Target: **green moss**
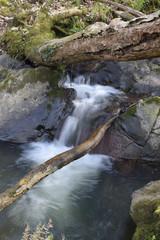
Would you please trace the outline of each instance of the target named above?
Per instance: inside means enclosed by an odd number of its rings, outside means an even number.
[[[146,104],[150,104],[155,103],[156,105],[160,105],[160,97],[156,96],[154,97],[152,97],[146,100],[145,101]]]
[[[6,75],[7,77],[8,71],[8,70],[0,66],[0,83],[4,78],[5,80]]]
[[[84,29],[85,29],[86,26],[88,26],[88,23],[83,21],[82,19],[77,16],[73,16],[75,17],[65,18],[67,19],[62,19],[58,22],[58,26],[65,32],[68,34],[66,35],[72,35],[72,34],[80,31]],[[64,34],[56,32],[58,37],[63,37],[67,34]]]
[[[34,26],[29,29],[29,34],[27,34],[26,41],[25,55],[27,56],[28,52],[32,54],[33,54],[33,58],[34,60],[34,55],[36,52],[36,48],[47,40],[50,40],[56,37],[56,35],[54,31],[52,31],[53,26],[53,22],[50,16],[47,14],[43,12],[40,12],[38,17],[34,25]],[[30,58],[31,59],[32,59],[31,55]]]
[[[9,31],[8,29],[4,35],[5,40],[7,43],[7,47],[8,53],[12,56],[10,57],[14,57],[17,58],[21,60],[24,59],[25,55],[24,56],[25,46],[25,36],[23,32],[24,31],[18,31],[18,29],[13,31],[10,28]]]
[[[0,86],[0,90],[2,91],[4,90],[9,93],[13,93],[18,91],[20,89],[24,88],[24,86],[28,83],[35,83],[39,81],[44,82],[49,82],[50,85],[53,90],[57,88],[58,81],[60,80],[61,75],[62,74],[57,71],[46,67],[38,67],[34,69],[24,69],[20,70],[17,72],[12,72],[8,73],[5,79],[1,82]]]
[[[134,106],[130,108],[123,114],[122,113],[122,117],[126,118],[124,119],[129,119],[133,117],[134,116],[135,116],[137,110],[137,106]]]
[[[8,1],[6,0],[0,0],[0,5],[3,6],[7,6],[8,5]]]
[[[92,21],[96,22],[97,21],[101,21],[105,22],[107,21],[107,17],[110,11],[110,8],[105,4],[97,2],[97,3],[94,4],[91,10],[91,17]]]
[[[15,15],[13,20],[12,22],[12,26],[18,27],[20,26],[25,27],[25,26],[27,23],[28,18],[32,15],[33,15],[33,12],[31,15],[31,12],[29,11],[24,11],[24,10],[22,7],[21,10],[20,9],[16,15]]]
[[[134,235],[132,240],[153,240],[151,239],[159,240],[160,232],[160,222],[156,223],[155,225],[155,223],[147,224],[136,228],[136,231]],[[152,237],[155,236],[154,238]]]
[[[158,73],[160,73],[160,67],[156,67],[154,70]]]
[[[133,196],[131,207],[131,215],[133,219],[137,225],[136,231],[134,235],[133,240],[151,240],[155,239],[159,240],[160,234],[160,200],[159,196],[160,190],[160,181],[156,181],[148,184],[144,187],[136,192]],[[156,238],[152,237],[155,236]]]
[[[2,7],[4,8],[0,8],[0,15],[9,17],[13,16],[13,14],[11,10],[7,7]]]

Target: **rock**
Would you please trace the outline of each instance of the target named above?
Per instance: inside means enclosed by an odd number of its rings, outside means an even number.
[[[102,84],[110,84],[115,87],[121,88],[121,89],[131,93],[135,93],[138,95],[144,95],[151,96],[160,95],[160,58],[156,58],[152,60],[141,60],[137,61],[121,62],[114,62],[108,61],[102,64],[97,67],[97,70],[92,73],[91,74],[91,82],[96,82]]]
[[[18,70],[24,68],[31,68],[31,66],[30,66],[23,61],[23,62],[16,59],[11,58],[9,54],[4,53],[4,55],[3,53],[0,57],[0,63],[1,69],[3,66],[3,68],[11,70]]]
[[[160,161],[160,141],[159,137],[160,125],[160,97],[153,97],[143,101],[141,99],[137,105],[132,107],[126,112],[120,115],[120,116],[106,133],[102,140],[101,145],[99,152],[109,155],[115,158],[130,159],[138,159],[154,161]]]
[[[160,180],[158,181],[151,182],[144,187],[136,191],[132,194],[132,198],[131,209],[130,213],[133,219],[137,225],[136,231],[133,237],[133,240],[144,240],[159,239],[160,233]]]
[[[71,99],[73,96],[73,91],[61,88],[61,90],[58,86],[58,82],[61,78],[61,74],[54,70],[47,68],[43,67],[39,67],[34,69],[30,68],[23,69],[16,71],[10,71],[6,74],[5,78],[0,83],[0,100],[1,104],[0,109],[0,139],[5,140],[17,142],[24,142],[32,140],[48,138],[53,139],[59,132],[59,130],[65,119],[72,109],[72,104]]]

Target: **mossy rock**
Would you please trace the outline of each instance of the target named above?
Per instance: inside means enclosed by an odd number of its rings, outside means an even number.
[[[160,97],[156,96],[152,97],[146,100],[145,103],[148,104],[152,104],[152,103],[160,106]]]
[[[137,110],[137,106],[134,106],[130,108],[123,114],[122,113],[122,118],[124,116],[125,119],[127,119],[131,118],[136,115]]]
[[[7,69],[0,66],[0,83],[4,78],[5,80],[6,75],[7,77],[8,71]]]
[[[50,69],[50,68],[43,67],[39,67],[35,69],[23,69],[16,72],[9,72],[6,77],[0,84],[0,90],[3,91],[10,93],[14,93],[23,88],[24,88],[25,85],[31,83],[35,83],[39,81],[42,82],[48,82],[48,83],[51,87],[53,89],[57,88],[58,81],[59,81],[61,77],[61,73],[55,70]]]
[[[134,192],[132,196],[131,211],[131,215],[133,219],[137,225],[136,231],[133,237],[133,240],[152,240],[152,236],[154,240],[155,239],[159,239],[160,233],[160,181],[154,181],[156,182],[151,182],[141,189]]]

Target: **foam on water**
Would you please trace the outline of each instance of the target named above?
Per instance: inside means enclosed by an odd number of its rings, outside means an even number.
[[[90,193],[95,185],[99,180],[99,174],[104,170],[111,171],[112,167],[112,163],[110,161],[108,156],[97,154],[88,154],[80,159],[64,167],[42,181],[34,187],[17,202],[10,210],[9,216],[14,219],[15,224],[23,224],[27,221],[34,223],[33,222],[41,220],[45,220],[46,216],[53,215],[55,221],[62,221],[63,218],[69,216],[72,205],[76,204],[78,198],[88,198]],[[33,143],[24,150],[23,155],[18,161],[19,166],[26,162],[33,167],[43,162],[57,154],[64,151],[70,149],[61,145],[56,143],[58,142],[49,143],[43,142],[45,143]],[[71,222],[73,221],[72,217],[69,217]],[[70,224],[69,222],[66,224]]]

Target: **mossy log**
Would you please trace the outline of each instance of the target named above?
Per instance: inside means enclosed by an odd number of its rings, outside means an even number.
[[[47,41],[38,47],[32,52],[29,55],[30,60],[38,64],[48,66],[66,65],[76,63],[81,61],[98,60],[125,61],[143,59],[156,57],[160,57],[160,11],[154,13],[147,16],[143,17],[136,18],[130,21],[126,22],[118,20],[119,21],[113,21],[108,25],[104,23],[96,23],[87,27],[87,28],[82,31],[77,33],[70,36],[59,39],[55,39]]]
[[[26,175],[15,184],[4,192],[0,194],[0,211],[2,210],[13,202],[19,198],[35,185],[37,183],[49,175],[53,173],[64,166],[79,158],[83,156],[93,149],[100,141],[104,135],[105,132],[109,127],[114,120],[118,117],[119,111],[118,109],[117,115],[116,115],[111,118],[103,125],[94,131],[94,132],[90,138],[85,142],[73,148],[50,159],[44,163],[39,166],[35,168]]]

